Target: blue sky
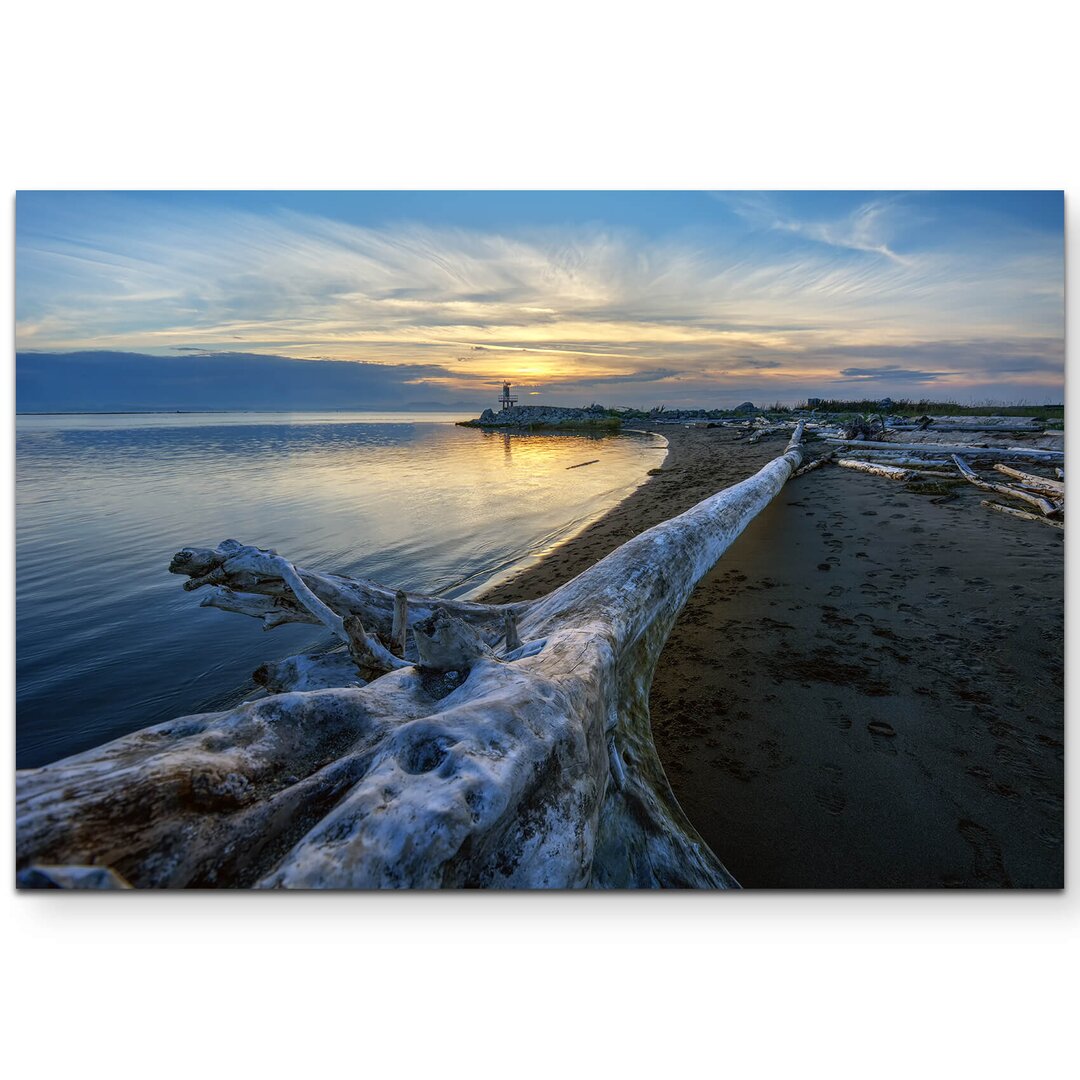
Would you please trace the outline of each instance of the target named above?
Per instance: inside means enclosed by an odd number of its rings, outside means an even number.
[[[485,401],[500,377],[511,378],[528,401],[648,405],[731,404],[740,399],[794,401],[807,396],[934,397],[970,401],[1060,401],[1063,395],[1063,195],[1059,192],[311,192],[23,193],[16,201],[16,334],[19,353],[101,350],[142,354],[148,376],[163,370],[154,357],[237,353],[379,365],[381,404],[412,400]],[[310,365],[315,382],[327,366]]]

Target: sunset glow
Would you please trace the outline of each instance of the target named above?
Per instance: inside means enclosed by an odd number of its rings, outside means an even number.
[[[19,353],[107,350],[156,355],[240,353],[373,364],[392,368],[405,401],[417,391],[434,400],[486,400],[495,381],[509,377],[520,392],[559,403],[657,404],[728,403],[748,396],[793,401],[809,395],[947,397],[959,400],[1060,400],[1063,386],[1063,201],[1060,193],[522,193],[497,194],[23,193],[17,200],[17,346]]]

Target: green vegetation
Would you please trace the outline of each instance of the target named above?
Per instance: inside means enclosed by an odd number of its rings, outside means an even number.
[[[956,402],[906,399],[891,401],[887,399],[813,399],[814,405],[807,402],[792,406],[778,402],[746,412],[738,412],[732,408],[667,408],[661,404],[650,409],[591,406],[608,419],[590,421],[587,427],[617,427],[619,422],[646,422],[653,420],[680,422],[732,420],[746,420],[759,417],[774,421],[788,419],[793,413],[810,412],[853,418],[863,418],[889,415],[898,417],[983,416],[1034,417],[1050,431],[1064,427],[1064,404],[1029,405],[1024,403],[998,404],[991,402],[976,404],[961,404]]]
[[[778,419],[795,411],[791,406],[776,403],[767,407],[757,408],[751,413],[740,413],[732,409],[696,409],[684,408],[668,409],[662,405],[646,410],[629,407],[623,408],[606,408],[605,412],[612,417],[616,417],[624,421],[646,421],[657,418],[691,420],[747,420],[759,415],[769,419]]]
[[[603,418],[589,419],[572,422],[547,424],[543,423],[525,425],[527,430],[539,432],[544,431],[577,430],[619,432],[621,427],[620,418],[613,416]]]
[[[869,400],[816,399],[812,407],[816,412],[834,413],[885,414],[903,416],[998,416],[1035,417],[1042,421],[1064,420],[1064,404],[1029,405],[1022,403],[1008,405],[989,403],[967,405],[951,402],[904,399],[889,401]],[[804,402],[798,409],[810,409],[810,405]]]
[[[906,490],[912,494],[932,496],[943,496],[953,494],[957,488],[963,487],[967,482],[961,479],[936,479],[918,480],[907,483]]]

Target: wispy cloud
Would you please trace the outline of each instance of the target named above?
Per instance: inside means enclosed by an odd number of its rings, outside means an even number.
[[[876,254],[900,263],[906,262],[888,244],[899,209],[896,198],[878,198],[862,202],[839,217],[805,218],[791,216],[780,204],[778,199],[768,193],[745,193],[733,195],[717,193],[736,213],[756,228],[792,233],[819,244],[844,250]]]
[[[1005,239],[988,236],[953,244],[900,244],[917,213],[901,197],[866,199],[838,214],[798,214],[777,195],[727,196],[737,227],[647,236],[629,225],[491,230],[411,223],[369,228],[298,212],[250,213],[103,198],[93,214],[59,210],[47,228],[20,229],[17,257],[17,344],[22,351],[100,348],[158,352],[238,351],[425,367],[418,377],[457,390],[505,375],[533,388],[567,388],[671,381],[687,387],[790,386],[840,379],[873,379],[884,383],[942,380],[961,388],[1025,372],[1037,386],[1060,382],[1063,368],[1062,253],[1046,236],[1013,229]]]
[[[843,368],[839,373],[840,378],[844,380],[873,381],[896,381],[905,380],[919,383],[930,382],[961,374],[957,372],[928,371],[909,368],[889,367],[879,368]]]

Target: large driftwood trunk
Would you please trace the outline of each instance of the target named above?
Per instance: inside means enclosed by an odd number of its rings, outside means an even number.
[[[696,585],[802,461],[801,424],[783,454],[753,476],[636,537],[565,585],[535,602],[511,605],[455,604],[343,578],[300,571],[275,554],[229,542],[214,550],[186,549],[171,567],[230,603],[235,596],[267,598],[282,620],[308,618],[326,623],[348,649],[356,670],[338,653],[311,666],[279,664],[266,672],[267,685],[279,686],[296,677],[351,680],[354,685],[276,694],[228,711],[180,718],[17,777],[17,856],[19,866],[107,866],[137,887],[200,886],[319,888],[444,887],[729,887],[736,883],[686,819],[671,792],[653,744],[647,700],[655,666],[679,611]],[[267,609],[244,599],[232,607],[267,620]],[[378,639],[399,645],[405,635],[409,661],[395,657]]]
[[[827,437],[826,442],[846,446],[852,452],[869,449],[940,454],[958,455],[983,458],[1002,458],[1051,462],[1063,461],[1065,452],[1058,450],[1016,447],[1007,448],[955,443],[950,444],[908,443],[885,441],[861,440]]]

